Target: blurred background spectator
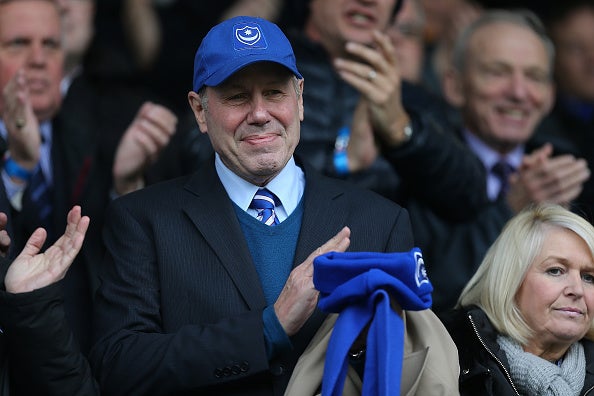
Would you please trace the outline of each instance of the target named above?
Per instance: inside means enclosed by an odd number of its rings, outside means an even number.
[[[545,142],[551,142],[558,153],[569,153],[586,159],[591,169],[594,169],[594,3],[590,0],[566,0],[552,4],[545,14],[545,21],[550,35],[556,46],[555,69],[554,75],[557,91],[555,104],[552,110],[542,122],[535,135],[533,145],[539,145]],[[574,209],[592,222],[594,218],[594,182],[592,178],[584,186],[584,190],[574,203]]]

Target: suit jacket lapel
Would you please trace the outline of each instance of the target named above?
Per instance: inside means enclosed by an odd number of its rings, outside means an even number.
[[[228,196],[215,171],[213,159],[190,178],[185,188],[197,197],[188,202],[184,210],[192,220],[207,242],[217,254],[222,264],[244,298],[250,309],[262,309],[266,304],[259,277],[254,265],[244,236],[231,201]]]
[[[184,209],[211,247],[218,254],[222,264],[226,267],[229,274],[251,308],[260,309],[266,305],[260,281],[231,201],[228,197],[216,173],[213,159],[190,178],[185,188],[198,199],[189,201]],[[309,165],[299,163],[306,175],[306,184],[304,196],[304,213],[293,266],[301,264],[310,254],[336,234],[344,225],[347,212],[340,198],[344,190],[334,187],[334,183],[327,183],[326,178],[316,173]]]
[[[300,233],[295,256],[295,266],[303,262],[308,256],[332,237],[344,226],[347,213],[346,208],[342,203],[341,197],[343,194],[343,189],[335,188],[333,183],[326,183],[327,179],[319,174],[308,165],[299,163],[305,173],[306,181],[304,196],[304,211]]]

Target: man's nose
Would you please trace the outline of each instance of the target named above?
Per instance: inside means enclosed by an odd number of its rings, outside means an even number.
[[[520,100],[526,98],[528,91],[528,87],[526,79],[524,75],[518,73],[513,75],[510,82],[510,92],[512,93],[513,97]]]
[[[46,63],[47,59],[46,49],[44,48],[42,44],[33,44],[30,49],[28,59],[29,63],[36,66],[43,65]]]
[[[253,124],[264,124],[270,120],[270,115],[268,110],[266,101],[264,97],[260,95],[257,95],[252,99],[250,111],[247,119],[248,123]]]

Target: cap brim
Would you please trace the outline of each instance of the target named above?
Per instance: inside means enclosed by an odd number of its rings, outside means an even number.
[[[238,59],[238,62],[231,62],[226,64],[225,67],[220,69],[207,78],[202,85],[211,86],[218,86],[234,74],[247,66],[260,62],[269,62],[278,64],[285,67],[294,74],[297,78],[302,79],[302,76],[294,65],[294,62],[290,61],[285,61],[276,59],[272,60],[267,56],[260,56],[255,55]]]

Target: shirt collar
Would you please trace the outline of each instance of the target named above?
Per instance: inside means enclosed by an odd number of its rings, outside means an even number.
[[[278,175],[268,183],[265,187],[277,196],[281,203],[281,206],[277,208],[278,215],[283,214],[287,216],[293,212],[301,200],[304,191],[305,183],[305,177],[301,168],[296,164],[292,156],[289,161]],[[247,211],[254,195],[260,187],[252,184],[241,178],[224,165],[217,152],[215,155],[215,167],[220,180],[231,200],[244,211]]]
[[[510,152],[503,156],[483,142],[481,139],[465,128],[463,135],[472,151],[475,152],[482,162],[487,170],[491,170],[493,166],[499,161],[504,160],[515,169],[519,169],[524,153],[524,145],[519,145]]]

